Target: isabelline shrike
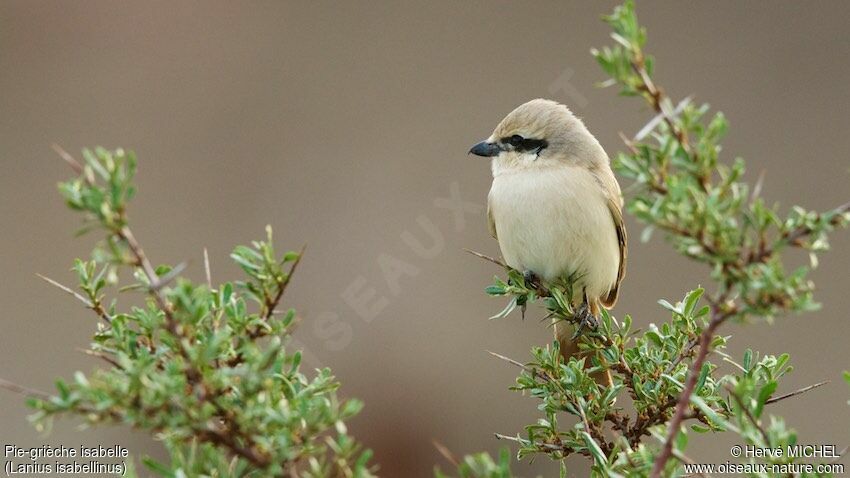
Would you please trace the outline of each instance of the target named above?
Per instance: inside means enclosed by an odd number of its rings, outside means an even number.
[[[609,164],[609,159],[602,147],[581,121],[566,106],[549,100],[535,99],[516,108],[499,123],[490,137],[472,147],[470,153],[491,159],[493,180],[488,199],[488,221],[491,234],[497,239],[505,262],[531,280],[551,281],[569,276],[573,277],[574,303],[579,304],[576,315],[583,325],[595,326],[600,307],[611,308],[616,302],[625,270],[627,246],[623,219],[621,190]],[[562,321],[555,324],[555,333],[565,358],[578,353],[573,327]]]

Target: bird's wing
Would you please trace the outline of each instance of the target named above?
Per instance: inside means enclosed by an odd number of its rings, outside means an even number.
[[[488,225],[488,229],[490,233],[493,238],[498,240],[495,222],[492,211],[492,207],[488,198],[487,213]]]
[[[625,274],[627,253],[627,236],[622,211],[622,201],[618,193],[617,197],[608,197],[607,204],[615,226],[617,234],[619,248],[620,258],[616,283],[605,297],[601,299],[602,304],[607,308],[613,307],[617,300],[620,286]],[[619,194],[619,187],[617,191]]]

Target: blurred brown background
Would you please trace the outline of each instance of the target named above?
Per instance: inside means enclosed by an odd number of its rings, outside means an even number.
[[[239,272],[227,259],[232,246],[262,235],[265,223],[274,225],[280,245],[310,248],[287,299],[305,319],[296,337],[309,350],[310,365],[330,365],[343,383],[342,394],[363,398],[368,406],[350,427],[375,453],[384,477],[426,477],[441,459],[430,442],[437,439],[456,453],[499,449],[492,432],[514,434],[536,417],[536,402],[508,391],[517,371],[485,353],[491,349],[523,361],[531,345],[547,343],[550,331],[533,319],[486,320],[504,305],[481,292],[497,269],[462,252],[463,246],[496,254],[481,210],[490,182],[488,163],[465,156],[469,146],[487,135],[504,114],[528,98],[551,97],[571,105],[612,155],[621,148],[617,132],[635,133],[651,115],[641,103],[592,86],[604,77],[587,50],[609,43],[607,27],[598,20],[613,2],[431,2],[427,5],[354,2],[153,2],[0,2],[0,149],[2,196],[0,377],[47,390],[55,377],[98,366],[74,349],[86,346],[96,322],[90,313],[34,277],[36,271],[69,283],[71,258],[88,253],[94,237],[72,238],[79,219],[63,207],[54,185],[70,173],[49,147],[54,141],[75,152],[87,145],[134,148],[140,158],[140,192],[131,212],[137,235],[156,261],[193,260],[190,274],[201,278],[202,246],[210,248],[214,279],[231,279]],[[764,197],[823,210],[848,200],[850,36],[850,2],[778,2],[654,2],[637,6],[658,62],[657,79],[675,98],[691,94],[726,113],[733,125],[725,146],[727,160],[739,154],[748,160],[751,180],[765,169]],[[767,353],[790,352],[797,369],[784,384],[784,392],[827,378],[832,385],[773,407],[800,431],[802,443],[850,444],[850,391],[839,374],[850,367],[848,273],[850,233],[839,233],[814,274],[823,311],[779,320],[774,326],[729,326],[735,355],[748,346]],[[617,314],[632,313],[640,327],[666,318],[655,300],[675,300],[707,278],[703,269],[675,255],[658,234],[647,244],[638,243],[641,227],[629,218],[632,239],[629,268]],[[161,455],[161,448],[145,436],[116,427],[79,432],[73,422],[58,422],[51,436],[41,438],[27,423],[21,397],[0,390],[0,436],[4,444],[124,444],[132,453]],[[697,439],[692,454],[702,461],[725,462],[731,437]],[[373,311],[355,310],[345,292],[374,290]],[[388,285],[380,265],[392,260],[405,262],[409,274]],[[543,459],[514,466],[522,475],[557,473],[551,462]],[[453,189],[469,207],[457,217],[447,208]],[[410,248],[411,237],[434,247],[425,255]],[[583,461],[577,460],[572,475],[584,476]]]

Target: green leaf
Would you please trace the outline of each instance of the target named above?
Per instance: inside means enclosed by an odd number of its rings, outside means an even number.
[[[707,362],[703,364],[694,389],[694,394],[699,394],[705,384],[707,378],[711,369],[711,365]]]
[[[599,446],[590,435],[586,432],[582,430],[581,435],[584,440],[585,445],[593,457],[596,465],[603,469],[607,469],[607,460],[605,454]]]
[[[142,462],[147,468],[156,473],[164,477],[170,477],[172,478],[176,476],[174,472],[166,465],[158,462],[152,458],[148,457],[143,457]]]
[[[761,416],[764,406],[766,402],[775,392],[778,386],[778,381],[770,381],[764,385],[760,388],[755,409],[753,410],[753,414],[757,419]]]
[[[739,430],[707,404],[700,396],[692,395],[690,399],[691,404],[697,407],[709,420],[712,424],[726,430],[730,430],[739,434]]]
[[[688,293],[685,299],[685,305],[683,311],[683,315],[690,317],[694,315],[694,311],[698,302],[700,298],[704,293],[704,289],[698,288]]]
[[[496,285],[491,285],[485,288],[485,292],[489,295],[499,296],[507,294],[504,288],[500,286]]]
[[[751,370],[752,365],[753,353],[751,349],[747,349],[744,354],[742,365],[745,371],[748,372]]]

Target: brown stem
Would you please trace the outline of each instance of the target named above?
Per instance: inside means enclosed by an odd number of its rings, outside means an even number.
[[[183,339],[188,338],[174,317],[173,308],[161,290],[161,281],[148,257],[130,229],[125,225],[115,231],[116,236],[126,243],[135,261],[135,265],[141,268],[149,283],[149,294],[154,298],[158,308],[164,313],[166,328],[176,341],[177,351],[185,360],[187,367],[187,378],[192,385],[200,378],[200,373],[191,364],[191,359],[182,342]]]
[[[683,360],[692,356],[694,348],[698,345],[698,338],[690,340],[688,345],[665,370],[665,373],[671,373]]]
[[[626,435],[630,445],[634,447],[639,443],[642,437],[649,434],[649,428],[656,425],[664,422],[668,417],[670,408],[677,404],[677,399],[674,397],[669,397],[667,401],[658,407],[654,407],[650,414],[636,418],[634,425],[628,428]]]
[[[45,392],[34,389],[0,378],[0,387],[15,393],[46,401],[50,400],[51,395]]]
[[[744,413],[747,418],[756,428],[759,432],[763,440],[763,447],[770,447],[770,439],[766,431],[759,422],[737,393],[730,387],[726,386],[727,391]]]
[[[269,465],[269,459],[252,447],[245,447],[239,444],[232,436],[225,432],[206,429],[208,430],[197,430],[199,437],[230,450],[234,454],[243,458],[260,468],[264,468]]]
[[[43,280],[48,283],[71,295],[82,303],[88,308],[92,310],[107,323],[111,323],[112,318],[103,307],[102,304],[93,302],[72,289],[48,277],[37,273],[36,275]]]
[[[688,416],[690,401],[699,374],[710,350],[711,342],[718,328],[731,317],[738,314],[734,304],[726,304],[733,291],[734,282],[728,278],[746,272],[746,268],[754,264],[763,263],[771,258],[777,247],[786,244],[801,246],[803,238],[815,232],[809,227],[804,226],[783,234],[772,248],[767,246],[763,235],[752,249],[734,257],[722,257],[717,243],[712,241],[704,223],[687,228],[676,224],[656,224],[671,234],[694,239],[718,262],[727,276],[716,299],[709,301],[711,305],[711,319],[698,338],[698,350],[689,370],[684,388],[676,403],[676,407],[661,451],[654,464],[651,477],[659,477],[670,457],[679,455],[673,451],[673,441],[679,432],[682,423]],[[630,48],[630,65],[640,81],[637,88],[645,97],[657,115],[638,135],[643,135],[663,120],[685,154],[696,166],[701,164],[698,152],[690,143],[685,127],[675,119],[675,113],[668,111],[671,103],[662,90],[655,85],[646,68],[645,57],[638,44]],[[668,193],[663,181],[657,178],[667,172],[662,169],[647,180],[647,188],[662,197]],[[708,192],[711,186],[711,171],[703,171],[694,174],[703,191]],[[843,214],[850,211],[850,202],[832,210],[831,226],[839,224]],[[633,141],[623,136],[627,148],[636,156],[639,152]],[[683,353],[672,368],[693,353],[693,348],[689,347]],[[766,299],[787,308],[781,297],[770,297]],[[742,244],[740,249],[749,249]]]
[[[812,229],[806,226],[802,226],[794,230],[783,235],[783,240],[790,245],[799,245],[801,239],[806,236],[812,233]],[[842,215],[850,211],[850,201],[837,207],[829,212],[835,215],[830,219],[830,224],[834,226],[840,222]]]
[[[558,445],[542,442],[530,442],[536,447],[550,452],[554,451],[563,453],[568,454],[573,451]],[[495,433],[495,437],[500,440],[506,440],[513,441],[518,443],[523,444],[529,443],[528,440],[524,440],[518,437],[511,436]]]
[[[464,248],[463,250],[468,253],[475,256],[485,260],[491,262],[504,268],[510,268],[504,262],[500,260],[484,254],[468,249]]]
[[[641,79],[641,83],[637,88],[644,92],[648,98],[651,105],[657,114],[661,115],[673,135],[686,154],[696,162],[698,162],[698,156],[691,146],[686,132],[675,120],[675,119],[665,107],[665,100],[669,100],[662,90],[655,85],[646,69],[645,65],[644,54],[640,49],[636,48],[633,51],[633,59],[631,63],[632,68]],[[699,176],[700,185],[705,192],[709,189],[710,178],[704,173]]]
[[[306,245],[304,245],[299,252],[298,257],[294,260],[286,277],[277,282],[277,291],[275,295],[271,297],[266,297],[264,306],[263,317],[266,321],[271,318],[279,304],[290,281],[300,262],[306,249]]]
[[[103,360],[112,366],[119,369],[124,369],[116,360],[112,358],[107,355],[97,351],[87,349],[79,348],[76,350],[84,354],[99,358]]]
[[[767,404],[772,404],[788,398],[791,398],[802,394],[814,389],[830,383],[831,381],[827,380],[807,386],[797,390],[775,397],[770,398],[764,402]]]
[[[650,477],[659,478],[667,462],[672,454],[673,441],[679,432],[681,424],[685,418],[688,409],[690,405],[690,399],[703,365],[707,357],[712,340],[718,327],[735,313],[731,310],[722,310],[718,308],[713,308],[710,322],[700,335],[698,352],[692,364],[683,390],[678,400],[674,414],[668,425],[668,432],[662,450],[656,459]]]
[[[211,403],[218,410],[225,425],[220,429],[201,424],[192,427],[193,435],[199,439],[221,446],[234,455],[245,459],[257,467],[264,468],[270,464],[269,457],[259,451],[250,433],[237,426],[233,428],[233,420],[216,400],[225,392],[219,389],[212,389],[204,382],[202,373],[194,364],[187,348],[183,341],[191,339],[190,334],[181,327],[174,314],[174,308],[161,290],[182,271],[186,264],[179,264],[169,273],[160,278],[143,249],[126,223],[125,211],[119,211],[120,216],[119,225],[111,229],[113,236],[125,243],[132,258],[131,265],[140,268],[148,282],[148,292],[164,315],[166,328],[176,341],[176,351],[185,361],[185,373],[188,382],[199,401]],[[0,379],[0,387],[46,401],[52,399],[49,394],[28,388]],[[107,321],[111,319],[99,304],[94,303],[70,289],[46,277],[41,277],[52,284],[73,295],[95,311]],[[95,410],[83,406],[75,408],[77,412],[83,414],[96,414],[120,422],[125,421],[121,414],[113,410]],[[277,294],[269,303],[270,307],[266,314],[270,317],[283,294],[292,272],[300,259],[300,255],[293,265],[287,278],[279,282]],[[53,147],[76,173],[83,175],[85,170],[72,156],[57,146]],[[112,358],[95,351],[84,351],[105,360],[116,367],[121,367]],[[205,266],[208,284],[211,288],[208,257],[205,249]],[[83,180],[92,185],[92,179],[84,176]],[[154,427],[154,431],[162,431],[162,427]],[[143,414],[151,410],[142,409]]]
[[[204,263],[205,277],[207,284],[208,288],[212,290],[213,287],[212,282],[210,263],[208,250],[205,246],[203,250]]]

